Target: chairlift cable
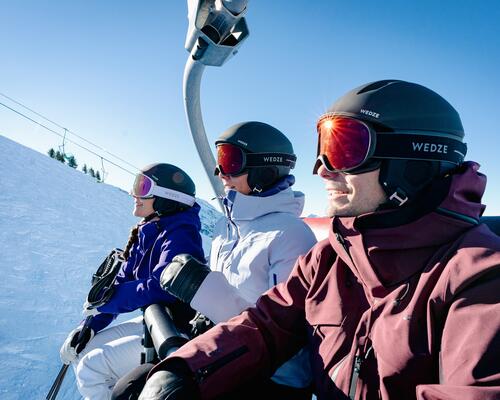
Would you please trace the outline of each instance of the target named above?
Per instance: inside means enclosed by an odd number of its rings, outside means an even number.
[[[71,143],[81,148],[98,157],[102,158],[111,164],[134,176],[137,174],[129,170],[104,157],[99,154],[80,144],[70,139],[66,139],[66,141]],[[63,135],[56,131],[35,120],[24,114],[12,108],[1,102],[0,101],[0,105],[1,105],[10,110],[36,124],[60,137],[63,137]],[[138,170],[138,168],[134,167]]]
[[[137,170],[140,170],[136,166],[106,150],[106,149],[96,144],[81,136],[59,124],[39,113],[10,97],[0,92],[0,96],[4,97],[16,104],[22,107],[45,120],[58,127],[77,137],[83,141],[110,155],[120,161],[124,163]]]

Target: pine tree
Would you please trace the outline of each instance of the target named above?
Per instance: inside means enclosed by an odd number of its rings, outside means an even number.
[[[91,176],[95,178],[96,176],[94,169],[91,167],[90,166],[89,172],[90,176]]]
[[[95,174],[95,176],[97,180],[97,182],[101,182],[101,177],[99,171],[96,171]]]
[[[88,170],[86,164],[84,164],[82,168],[82,172],[86,174],[88,173]]]
[[[50,156],[48,157],[54,158],[56,157],[56,153],[54,149],[52,148],[50,148],[47,154]]]
[[[72,154],[70,157],[69,155],[68,162],[68,166],[69,166],[76,169],[78,165],[76,160],[74,156]]]

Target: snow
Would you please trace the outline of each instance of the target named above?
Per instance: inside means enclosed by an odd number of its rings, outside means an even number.
[[[0,398],[4,400],[35,398],[44,398],[60,368],[59,349],[69,331],[79,323],[81,306],[89,290],[91,275],[113,247],[124,247],[131,227],[139,221],[131,214],[132,206],[131,198],[121,189],[102,183],[47,156],[23,146],[0,135],[0,241],[1,245],[0,274]],[[212,230],[220,214],[209,203],[198,199],[201,206],[202,232],[205,250],[208,254]],[[57,399],[80,399],[74,383],[74,376],[72,370],[67,375]]]

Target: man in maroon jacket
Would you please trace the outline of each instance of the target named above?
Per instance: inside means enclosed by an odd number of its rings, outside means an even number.
[[[310,346],[315,392],[318,399],[474,399],[500,399],[500,239],[478,220],[485,208],[480,202],[487,178],[478,172],[478,164],[464,161],[466,150],[462,125],[457,111],[438,94],[420,85],[396,80],[386,80],[363,85],[340,98],[318,122],[318,158],[314,170],[324,180],[329,199],[329,213],[333,217],[329,236],[298,261],[289,279],[271,289],[260,298],[256,306],[188,343],[154,368],[139,399],[214,399],[270,375],[303,345]],[[180,274],[161,283],[165,288],[178,296],[191,289]]]

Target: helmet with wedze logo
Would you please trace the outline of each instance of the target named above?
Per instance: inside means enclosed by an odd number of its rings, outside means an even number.
[[[344,116],[363,121],[375,131],[377,136],[383,134],[408,135],[408,139],[417,137],[414,141],[407,140],[408,146],[420,147],[431,146],[436,138],[445,138],[463,143],[464,131],[458,112],[443,97],[422,85],[399,80],[382,80],[363,85],[350,91],[334,103],[326,114],[333,116]],[[411,199],[434,179],[447,173],[462,163],[466,152],[466,144],[460,144],[461,151],[457,162],[440,159],[438,153],[435,160],[423,159],[413,156],[408,156],[408,152],[402,154],[395,144],[391,154],[382,158],[372,157],[366,161],[366,171],[380,168],[379,180],[390,201],[395,207],[404,204]],[[320,161],[316,162],[313,173],[317,172]]]
[[[294,150],[291,142],[282,132],[270,125],[265,123],[254,121],[250,121],[233,125],[221,134],[215,143],[216,146],[220,144],[227,143],[231,144],[240,148],[247,153],[280,153],[290,155],[295,159]],[[287,176],[290,172],[291,167],[282,165],[269,165],[257,167],[247,167],[248,176],[247,180],[249,186],[253,192],[258,192],[269,189],[273,185],[281,178]],[[215,174],[219,173],[217,168]]]
[[[195,184],[186,172],[174,165],[166,163],[156,163],[145,166],[141,169],[140,173],[149,177],[159,186],[180,192],[194,197],[196,192]],[[153,210],[161,215],[165,215],[188,209],[190,206],[177,201],[157,196],[154,196]]]

